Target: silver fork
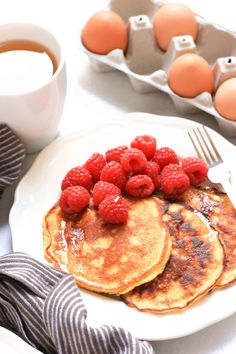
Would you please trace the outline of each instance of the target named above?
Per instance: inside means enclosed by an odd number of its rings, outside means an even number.
[[[203,159],[207,163],[209,168],[208,175],[209,180],[213,183],[220,183],[226,193],[236,209],[236,191],[234,191],[230,182],[231,177],[231,173],[227,166],[223,160],[212,139],[208,131],[205,126],[201,126],[201,128],[197,128],[188,133],[195,150],[199,158]]]

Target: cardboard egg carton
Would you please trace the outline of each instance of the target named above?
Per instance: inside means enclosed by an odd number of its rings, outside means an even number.
[[[91,65],[96,71],[103,72],[114,70],[119,70],[125,73],[129,79],[133,88],[140,93],[145,93],[160,90],[167,93],[172,99],[177,111],[184,114],[192,114],[200,110],[204,111],[214,116],[218,124],[223,135],[230,137],[236,136],[236,122],[224,118],[215,110],[213,102],[214,93],[204,92],[194,98],[186,98],[179,96],[172,91],[168,84],[168,71],[170,66],[177,57],[186,53],[195,53],[205,58],[212,68],[214,73],[214,90],[215,92],[219,85],[229,78],[236,77],[236,34],[216,24],[210,23],[199,15],[195,14],[198,22],[198,35],[195,43],[190,35],[173,37],[166,52],[163,52],[158,46],[154,37],[152,21],[154,15],[160,6],[169,2],[161,0],[144,0],[140,1],[134,0],[111,0],[110,5],[110,9],[118,13],[129,26],[129,38],[127,51],[124,54],[121,49],[116,49],[105,55],[99,55],[88,51],[81,43],[82,49],[86,52],[90,59]]]

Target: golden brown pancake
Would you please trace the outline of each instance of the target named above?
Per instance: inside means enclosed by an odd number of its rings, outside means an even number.
[[[126,223],[117,225],[107,224],[98,216],[97,209],[89,207],[81,214],[70,217],[63,215],[59,206],[54,206],[46,215],[43,223],[45,256],[55,267],[67,270],[75,275],[78,285],[93,291],[114,294],[126,293],[135,287],[152,279],[162,272],[169,258],[171,249],[171,237],[168,228],[163,220],[163,211],[161,205],[155,198],[139,199],[126,198],[129,206],[129,217]]]
[[[224,287],[236,281],[236,211],[226,194],[218,192],[216,190],[208,188],[197,188],[191,187],[185,192],[181,198],[183,201],[206,216],[213,228],[219,232],[219,236],[223,243],[225,251],[225,268],[222,276],[216,284],[217,287]]]
[[[122,296],[126,303],[132,307],[147,312],[162,313],[184,309],[207,293],[211,289],[222,274],[224,261],[224,251],[216,231],[212,230],[206,221],[202,216],[196,213],[192,209],[188,209],[179,204],[168,203],[163,201],[163,208],[165,211],[163,218],[169,226],[172,237],[172,249],[170,258],[162,274],[158,276],[150,282],[137,287],[127,294]]]

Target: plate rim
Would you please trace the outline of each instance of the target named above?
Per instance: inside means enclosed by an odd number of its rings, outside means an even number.
[[[163,119],[167,122],[169,119],[168,125],[172,123],[176,124],[185,128],[188,127],[191,129],[194,127],[203,125],[200,123],[183,118],[177,117],[156,115],[142,112],[133,112],[125,115],[125,119],[116,118],[111,120],[105,119],[101,121],[92,127],[60,136],[47,146],[40,152],[27,172],[20,181],[17,186],[15,192],[14,202],[10,211],[9,219],[9,223],[12,236],[13,251],[15,251],[15,242],[13,222],[15,213],[19,204],[19,200],[21,192],[26,182],[27,185],[27,180],[32,172],[32,170],[37,168],[44,156],[48,154],[51,150],[55,149],[57,145],[60,145],[72,139],[78,138],[78,139],[96,130],[108,125],[118,125],[125,126],[127,123],[127,119],[130,119],[138,121],[142,123],[145,116],[145,122],[148,122],[152,124],[156,122],[161,123]],[[228,311],[225,315],[194,327],[194,328],[183,332],[179,331],[176,335],[169,335],[160,336],[156,335],[145,336],[145,338],[138,338],[152,341],[161,340],[165,340],[183,337],[195,333],[220,321],[225,319],[236,312],[236,305],[234,310]],[[215,134],[226,142],[235,151],[236,147],[217,132],[208,127]],[[45,263],[48,264],[46,261],[45,259]]]

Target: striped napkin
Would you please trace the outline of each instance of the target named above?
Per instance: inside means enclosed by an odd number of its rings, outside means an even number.
[[[147,342],[135,339],[128,331],[121,328],[106,325],[96,328],[89,327],[86,322],[87,312],[82,300],[79,289],[76,284],[73,276],[54,269],[48,265],[38,262],[29,256],[22,253],[15,253],[0,257],[0,325],[5,327],[16,333],[23,339],[31,345],[44,353],[77,354],[154,354],[152,346]]]
[[[154,354],[152,346],[147,342],[135,339],[128,331],[121,328],[106,325],[96,328],[89,327],[86,322],[87,312],[82,300],[79,289],[76,284],[73,275],[61,272],[48,265],[41,263],[29,256],[21,253],[14,253],[0,257],[0,325],[14,332],[32,346],[46,354],[129,354]],[[25,156],[24,146],[11,130],[4,124],[0,124],[0,199],[4,189],[15,181],[19,176],[21,166]]]
[[[12,184],[19,176],[20,171],[25,155],[25,149],[23,144],[5,123],[0,123],[0,199],[4,189],[8,186]]]

